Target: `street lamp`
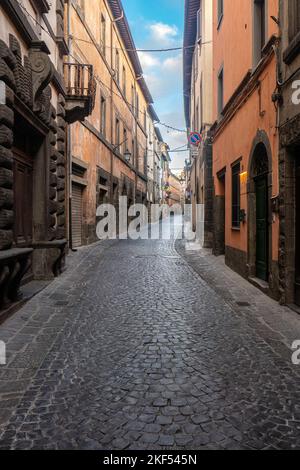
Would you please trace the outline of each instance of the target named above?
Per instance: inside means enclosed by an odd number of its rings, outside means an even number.
[[[124,154],[124,157],[126,161],[127,162],[129,163],[131,159],[131,152],[127,149]]]
[[[124,157],[127,163],[129,163],[131,159],[131,153],[128,149],[128,147],[124,153]],[[113,150],[114,152],[118,149],[128,141],[128,139],[125,139],[124,141],[117,145],[113,147]]]

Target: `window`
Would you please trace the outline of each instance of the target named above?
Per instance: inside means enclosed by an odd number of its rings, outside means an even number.
[[[120,122],[118,118],[116,118],[115,127],[115,145],[118,146],[119,146],[120,142]]]
[[[240,163],[236,164],[232,167],[232,228],[240,228]]]
[[[254,23],[253,32],[254,37],[253,38],[253,52],[254,56],[253,59],[255,67],[262,58],[262,51],[265,45],[266,39],[266,4],[265,0],[254,0],[254,4],[253,19]]]
[[[100,45],[101,51],[105,58],[106,54],[106,21],[104,16],[102,14],[101,17],[101,24],[100,41]]]
[[[147,117],[146,108],[144,108],[144,130],[147,131]]]
[[[122,90],[125,97],[126,97],[126,72],[125,67],[123,67],[122,78]]]
[[[223,111],[224,105],[224,69],[222,68],[218,76],[218,113],[219,117],[220,117]]]
[[[132,143],[132,148],[131,146],[132,150],[132,164],[134,167],[135,163],[135,142],[133,138]]]
[[[196,81],[198,77],[199,67],[199,49],[198,45],[196,45],[194,53],[194,59],[193,63],[194,73],[194,80],[196,83]],[[192,92],[195,94],[195,91]],[[195,82],[194,85],[195,87]]]
[[[199,122],[199,100],[197,100],[196,112],[195,123],[195,131],[199,132],[200,131]]]
[[[133,84],[131,87],[131,103],[132,111],[134,114],[135,106],[135,92]]]
[[[116,50],[115,61],[115,77],[119,85],[120,81],[120,58],[118,50]]]
[[[41,13],[41,12],[37,6],[34,1],[30,0],[30,4],[34,12],[36,18],[36,22],[34,18],[30,18],[30,21],[33,20],[32,24],[33,24],[34,29],[36,30],[39,37],[41,37],[42,30],[41,25],[42,18]]]
[[[202,38],[202,9],[201,6],[197,13],[197,39],[198,43],[201,42]],[[201,5],[202,7],[202,3],[201,1]]]
[[[85,9],[85,0],[78,0],[78,4],[80,8],[82,14],[84,17]]]
[[[100,131],[104,137],[106,134],[106,99],[102,96],[101,95],[100,110]]]
[[[125,155],[128,145],[127,140],[127,130],[124,126],[123,133],[123,155]]]
[[[300,5],[299,0],[290,0],[289,3],[289,37],[290,41],[294,39],[295,36],[299,33],[300,33]]]
[[[202,78],[201,76],[200,89],[200,129],[198,129],[202,131],[203,123],[203,83]]]
[[[224,13],[224,0],[217,0],[218,2],[218,27],[220,26]]]
[[[139,110],[139,96],[137,93],[136,98],[136,116],[139,121],[139,113],[140,115]]]

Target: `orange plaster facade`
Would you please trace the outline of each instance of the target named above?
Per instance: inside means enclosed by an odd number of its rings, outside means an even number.
[[[68,10],[70,49],[71,57],[82,63],[92,63],[97,83],[97,91],[94,112],[84,122],[75,124],[72,128],[70,139],[72,158],[76,159],[75,168],[83,161],[82,172],[82,245],[96,241],[96,209],[100,203],[113,203],[117,209],[119,196],[126,195],[130,202],[141,202],[146,200],[147,192],[146,162],[147,140],[145,114],[151,99],[142,88],[140,79],[137,75],[136,66],[125,50],[126,46],[120,33],[119,23],[110,7],[109,2],[104,0],[90,0],[86,2],[72,2]],[[79,180],[76,172],[72,176],[72,184],[78,185]]]
[[[215,218],[225,217],[225,229],[217,222],[219,233],[215,233],[215,254],[225,253],[227,264],[247,278],[257,278],[257,244],[256,197],[255,193],[257,160],[264,157],[257,156],[257,148],[268,155],[268,199],[266,203],[268,207],[267,235],[268,251],[266,288],[272,296],[277,296],[279,224],[278,214],[272,212],[271,200],[278,195],[278,148],[279,144],[277,112],[271,95],[276,91],[276,59],[274,51],[277,46],[278,27],[270,16],[278,17],[279,6],[277,0],[266,0],[265,5],[265,38],[261,56],[257,62],[254,56],[255,30],[254,23],[255,19],[254,2],[248,1],[240,1],[237,14],[236,0],[225,0],[221,19],[218,10],[218,1],[214,0],[214,31],[213,35],[214,53],[213,65],[214,83],[214,111],[213,168],[215,200]],[[240,162],[240,209],[242,217],[239,227],[232,227],[232,167],[236,162]],[[220,93],[223,93],[223,105],[220,113]],[[223,85],[219,79],[223,73]]]

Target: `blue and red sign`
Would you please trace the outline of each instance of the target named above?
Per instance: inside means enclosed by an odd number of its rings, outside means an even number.
[[[200,133],[196,132],[192,132],[189,137],[190,144],[194,146],[199,146],[199,145],[202,141],[202,137]]]

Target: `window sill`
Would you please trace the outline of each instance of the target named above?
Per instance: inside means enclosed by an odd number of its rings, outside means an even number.
[[[239,227],[231,227],[231,230],[235,232],[240,232],[241,230],[241,228]]]

